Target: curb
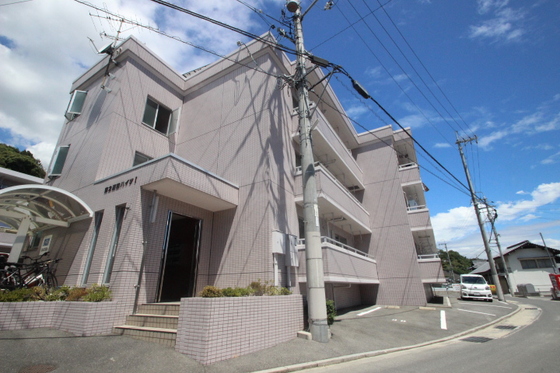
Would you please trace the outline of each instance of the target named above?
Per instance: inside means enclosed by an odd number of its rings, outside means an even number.
[[[515,304],[517,309],[508,314],[487,323],[465,331],[446,337],[413,345],[373,351],[359,353],[315,361],[268,369],[267,370],[255,371],[252,373],[285,373],[298,371],[311,368],[322,367],[370,357],[374,357],[391,353],[413,349],[431,345],[448,341],[479,330],[497,323],[518,313],[521,309],[521,304]]]

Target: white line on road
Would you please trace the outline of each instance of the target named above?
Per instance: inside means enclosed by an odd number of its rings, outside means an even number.
[[[492,316],[496,316],[496,315],[488,313],[481,312],[469,310],[459,309],[457,310],[467,312],[473,313],[487,315]]]
[[[376,307],[376,308],[366,311],[362,312],[356,315],[358,316],[362,316],[378,310],[382,308],[380,307]]]
[[[471,306],[486,307],[503,308],[508,309],[512,309],[512,307],[496,305],[497,304],[478,304],[466,302],[461,302],[461,305],[464,306]],[[505,304],[507,304],[506,302]]]
[[[446,330],[447,330],[447,328],[446,315],[444,310],[440,310],[440,321],[441,329]]]

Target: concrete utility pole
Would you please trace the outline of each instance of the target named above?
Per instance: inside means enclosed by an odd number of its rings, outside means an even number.
[[[558,274],[558,269],[556,263],[547,246],[543,237],[542,233],[539,233],[544,246],[553,267],[554,274]]]
[[[325,343],[329,341],[329,329],[327,321],[326,301],[319,219],[315,174],[310,125],[310,110],[307,84],[305,52],[303,38],[301,5],[299,1],[286,1],[286,7],[293,15],[297,56],[295,79],[299,101],[298,105],[301,160],[303,191],[305,234],[306,269],[307,279],[307,297],[309,325],[313,340]]]
[[[478,139],[475,137],[464,139],[460,139],[458,134],[456,143],[458,146],[468,183],[471,196],[471,200],[474,207],[478,223],[483,240],[491,271],[492,278],[496,288],[498,300],[504,301],[504,297],[497,273],[491,250],[489,244],[483,222],[480,213],[477,199],[471,179],[462,147],[462,143],[467,143]]]
[[[451,271],[453,282],[455,282],[455,276],[453,267],[448,250],[446,242],[445,242],[441,245],[444,245],[447,256]]]
[[[487,213],[488,218],[491,224],[492,229],[492,233],[494,234],[495,239],[499,252],[504,270],[505,275],[509,290],[510,295],[513,297],[515,292],[513,288],[512,284],[510,280],[509,273],[506,261],[501,249],[501,246],[499,240],[499,235],[495,227],[495,221],[497,217],[497,213],[495,209],[493,215],[491,212],[489,206],[486,199],[484,199],[484,203],[486,207]]]

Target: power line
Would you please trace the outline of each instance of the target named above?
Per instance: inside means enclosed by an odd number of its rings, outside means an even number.
[[[287,53],[296,55],[297,53],[295,49],[287,47],[281,44],[273,42],[267,39],[257,35],[211,18],[179,6],[162,0],[149,0],[151,1],[167,7],[184,13],[219,26],[229,30],[240,34],[268,45],[279,49]]]
[[[350,117],[345,113],[340,111],[335,107],[331,105],[325,101],[321,101],[326,105],[337,112],[345,117],[357,126],[364,130],[366,132],[382,142],[389,147],[394,148],[392,144],[390,144],[378,136],[372,131],[357,121]],[[470,197],[470,194],[447,181],[443,179],[428,169],[424,166],[417,164],[420,168],[429,173],[444,183],[464,194]],[[358,100],[369,109],[371,109],[365,103],[361,101],[359,97],[357,97]],[[382,122],[388,125],[382,118],[378,117]],[[422,157],[428,161],[430,161],[429,159],[424,157],[420,154]],[[347,88],[342,82],[340,83]],[[408,158],[408,160],[413,161],[412,159]],[[378,114],[374,113],[376,116]],[[446,170],[448,173],[450,172]]]
[[[151,31],[185,44],[201,50],[205,52],[209,53],[221,58],[232,62],[236,64],[270,76],[277,78],[281,78],[281,76],[266,72],[258,67],[254,67],[247,65],[223,55],[204,47],[200,46],[188,41],[183,40],[179,37],[170,35],[159,29],[146,25],[144,25],[136,21],[130,20],[116,14],[108,10],[101,8],[89,3],[85,2],[81,0],[73,0],[82,4],[107,14],[110,16],[100,17],[112,21],[119,21],[140,27]]]
[[[442,89],[441,87],[427,68],[413,48],[400,30],[396,23],[393,20],[387,11],[383,6],[382,8],[387,17],[390,21],[410,50],[414,55],[420,64],[426,72],[438,89],[457,115],[465,125],[470,132],[474,134],[472,130],[463,118],[456,108]],[[380,4],[379,0],[376,1]],[[366,6],[370,7],[366,3]],[[458,123],[459,127],[461,125]],[[453,116],[450,114],[452,118]]]

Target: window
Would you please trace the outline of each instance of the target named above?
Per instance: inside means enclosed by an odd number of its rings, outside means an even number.
[[[68,107],[66,111],[65,116],[68,120],[73,120],[77,116],[81,114],[84,102],[88,91],[79,91],[77,90],[72,93],[70,101]]]
[[[104,274],[102,282],[104,284],[109,284],[111,279],[113,268],[115,258],[121,229],[124,218],[124,214],[126,209],[125,205],[121,205],[115,207],[115,227],[112,238],[110,246]]]
[[[93,256],[95,249],[103,216],[103,211],[96,211],[94,218],[94,229],[87,256],[81,283],[84,287],[87,283],[91,267]]]
[[[176,131],[179,109],[173,111],[156,102],[149,97],[147,100],[142,122],[161,133],[167,135],[174,133]]]
[[[553,268],[552,263],[549,258],[538,258],[534,259],[520,259],[520,264],[521,262],[522,269],[527,269],[548,268]]]
[[[61,175],[62,170],[64,166],[65,160],[66,160],[70,145],[62,146],[57,148],[53,156],[53,159],[49,168],[48,176],[57,176]]]
[[[133,162],[133,167],[146,162],[152,159],[152,157],[150,157],[138,152],[135,152],[135,154]]]

